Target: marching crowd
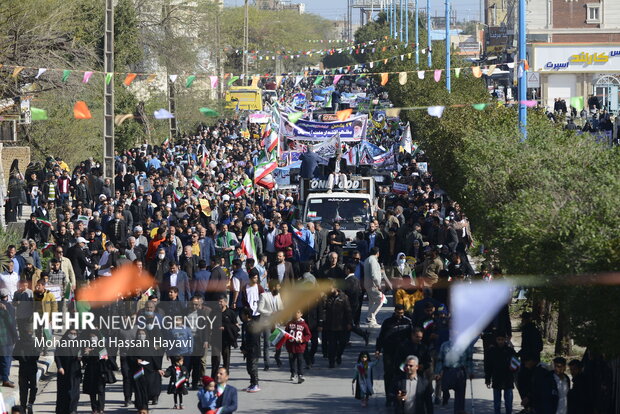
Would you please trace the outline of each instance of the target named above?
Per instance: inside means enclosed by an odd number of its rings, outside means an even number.
[[[147,413],[150,406],[159,404],[163,378],[170,378],[166,393],[173,395],[174,408],[183,408],[183,398],[191,389],[198,392],[200,413],[229,413],[237,410],[237,390],[228,383],[231,354],[237,349],[243,354],[249,379],[248,393],[259,392],[259,362],[265,371],[282,365],[282,348],[287,351],[291,382],[303,384],[305,375],[317,362],[316,353],[324,357],[329,368],[340,366],[352,333],[360,336],[368,347],[372,328],[380,328],[373,351],[360,353],[354,372],[355,394],[364,407],[373,393],[373,371],[382,359],[387,405],[402,413],[432,413],[434,405],[447,403],[453,393],[455,414],[465,412],[466,379],[473,377],[472,347],[455,362],[446,358],[451,346],[449,284],[479,278],[491,280],[501,274],[485,271],[475,275],[466,253],[473,243],[470,225],[461,207],[440,188],[430,172],[417,168],[424,154],[399,154],[396,178],[407,185],[407,191],[381,193],[376,214],[354,240],[347,240],[338,222],[305,221],[299,210],[299,194],[292,190],[252,188],[240,194],[232,190],[253,177],[262,134],[256,124],[248,124],[248,134],[239,120],[221,120],[173,143],[156,146],[148,145],[117,153],[114,179],[103,179],[101,164],[89,158],[72,169],[60,159],[48,158],[44,164],[31,164],[22,178],[17,171],[10,178],[24,190],[24,198],[8,206],[7,217],[14,222],[20,202],[31,204],[33,213],[25,225],[22,243],[9,247],[0,282],[0,379],[4,387],[16,387],[9,379],[12,358],[19,360],[20,412],[32,412],[37,393],[36,369],[39,355],[52,351],[58,372],[56,414],[76,413],[81,392],[89,395],[93,413],[104,413],[106,385],[116,382],[115,371],[121,372],[125,407],[133,403],[139,413]],[[218,314],[221,324],[217,331],[184,327],[165,332],[170,338],[192,338],[192,345],[165,350],[152,347],[125,352],[96,345],[106,331],[68,329],[61,337],[72,340],[80,336],[92,340],[93,346],[66,350],[37,348],[33,339],[46,333],[32,331],[32,311],[41,314],[76,309],[73,292],[107,276],[125,263],[134,263],[138,270],[150,273],[156,282],[150,289],[119,298],[118,312],[133,317],[144,317],[152,328],[127,330],[124,336],[142,341],[161,333],[151,326],[165,315],[191,318]],[[502,393],[507,414],[512,411],[512,390],[516,384],[526,410],[535,413],[588,413],[595,389],[583,376],[592,374],[596,360],[570,362],[573,386],[564,373],[567,361],[555,358],[553,372],[540,365],[542,340],[530,314],[523,314],[523,345],[518,357],[510,343],[512,329],[507,305],[484,332],[486,381],[494,390],[495,412],[499,413]],[[303,309],[287,301],[287,290],[311,289],[326,283],[328,287],[317,303]],[[311,160],[303,160],[300,175],[325,177],[335,170],[318,166]],[[387,147],[401,137],[403,124],[372,136]],[[393,296],[395,313],[379,325],[376,318],[389,293]],[[274,327],[273,316],[286,309],[291,317]],[[383,92],[371,82],[362,89],[377,96]],[[356,89],[357,85],[344,79],[341,88]],[[357,167],[343,165],[343,173],[353,173]],[[368,312],[362,316],[362,302],[368,298]],[[312,88],[311,79],[296,87]],[[248,258],[247,239],[254,247]]]

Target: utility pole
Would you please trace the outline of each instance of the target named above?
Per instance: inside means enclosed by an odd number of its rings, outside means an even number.
[[[105,178],[113,178],[115,161],[114,156],[114,80],[113,78],[108,82],[104,82],[104,129],[103,133],[104,137],[103,160],[104,171],[103,172]],[[105,5],[105,13],[104,22],[105,26],[104,37],[104,69],[107,79],[108,74],[113,74],[114,70],[114,0],[106,0]]]
[[[168,111],[174,116],[169,119],[169,137],[172,142],[177,137],[178,129],[177,131],[176,108],[176,98],[175,83],[170,77],[171,65],[173,64],[167,54],[166,57],[166,77],[167,87]],[[173,36],[171,24],[171,15],[173,12],[173,8],[168,0],[167,5],[164,5],[162,11],[165,18],[164,32],[167,40],[168,40]],[[169,40],[166,44],[170,44]]]
[[[416,67],[420,66],[419,65],[419,8],[418,1],[420,0],[415,0],[415,43],[416,63]]]
[[[399,21],[400,19],[399,26],[399,41],[402,42],[403,40],[403,11],[404,13],[403,4],[403,0],[400,0],[399,7]],[[409,0],[404,0],[407,1]]]
[[[427,17],[427,41],[428,45],[427,54],[427,60],[428,68],[431,68],[432,64],[432,54],[431,25],[431,17],[430,0],[426,0],[427,6],[427,11],[426,9]]]
[[[446,23],[445,28],[446,38],[446,42],[445,46],[446,50],[446,87],[449,93],[451,90],[451,50],[450,27],[450,17],[451,7],[450,0],[445,0],[445,13]]]
[[[527,58],[526,49],[526,5],[525,0],[519,0],[519,34],[518,41],[519,51],[518,74],[520,74],[518,81],[519,109],[519,123],[522,135],[522,141],[527,140],[527,108],[525,104],[527,97],[527,72],[525,62]]]
[[[217,70],[216,71],[219,77],[219,79],[223,79],[223,67],[221,47],[220,18],[220,8],[219,3],[216,7],[215,15],[216,19],[216,48],[217,52],[216,59]],[[222,98],[223,94],[223,83],[221,80],[218,84],[217,97],[218,99]]]
[[[243,71],[244,79],[242,84],[248,81],[248,72],[249,40],[249,5],[248,0],[245,0],[244,28],[244,40],[243,63]]]
[[[409,8],[409,4],[410,0],[405,0],[405,14],[406,18],[405,23],[405,42],[408,46],[409,40],[409,25],[410,21]]]

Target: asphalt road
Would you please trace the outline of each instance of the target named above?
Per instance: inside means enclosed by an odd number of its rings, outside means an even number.
[[[320,348],[317,354],[317,364],[305,374],[306,381],[302,384],[293,384],[289,380],[288,360],[283,352],[283,366],[278,369],[273,362],[271,370],[266,372],[262,370],[262,359],[259,365],[260,392],[251,394],[239,391],[239,413],[323,413],[331,411],[341,413],[355,413],[359,412],[388,413],[385,403],[381,364],[379,364],[375,382],[375,393],[366,409],[361,408],[359,402],[352,397],[352,382],[353,370],[357,356],[364,347],[362,339],[353,334],[351,347],[346,350],[341,367],[329,369],[326,360],[321,357]],[[468,381],[466,406],[468,413],[493,413],[492,391],[486,388],[482,375],[482,345],[479,340],[476,347],[476,377],[473,381],[474,393],[474,403],[472,412],[470,384]],[[54,413],[56,396],[55,365],[50,370],[51,381],[44,381],[39,384],[39,392],[35,406],[35,413]],[[116,373],[119,382],[107,387],[105,413],[123,413],[136,412],[131,408],[122,408],[123,397],[120,373]],[[230,383],[239,390],[248,386],[249,380],[240,352],[233,349]],[[167,395],[164,389],[158,405],[152,407],[151,413],[167,413],[172,411],[173,402],[172,395]],[[191,391],[184,399],[184,412],[198,413],[196,391]],[[82,394],[78,413],[91,413],[89,397]],[[453,413],[452,399],[446,407],[436,406],[436,413]],[[393,308],[384,307],[379,314],[379,322],[391,315]],[[369,346],[367,350],[372,352],[378,329],[373,329]],[[515,396],[514,408],[520,407],[519,396]],[[17,365],[12,368],[12,374],[17,374]],[[163,382],[167,386],[167,378]]]

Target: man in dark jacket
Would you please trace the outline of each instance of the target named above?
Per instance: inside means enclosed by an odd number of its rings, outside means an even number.
[[[568,404],[567,411],[568,414],[587,414],[592,411],[589,396],[589,385],[585,376],[583,373],[583,364],[577,359],[570,361],[569,366],[572,379],[572,388],[569,390],[567,400]]]
[[[431,355],[427,346],[423,342],[424,334],[422,328],[418,327],[412,327],[411,334],[407,341],[398,344],[398,350],[396,354],[397,361],[405,361],[409,355],[415,355],[418,359],[419,369],[419,373],[423,374],[431,369]]]
[[[116,245],[125,246],[127,238],[127,230],[128,232],[127,222],[124,220],[122,211],[117,211],[115,214],[115,220],[111,221],[108,225],[108,233],[111,241]]]
[[[521,316],[522,320],[521,326],[522,336],[521,348],[520,353],[522,354],[526,353],[537,356],[539,358],[543,348],[543,342],[541,332],[533,321],[532,313],[528,312],[523,312]]]
[[[258,380],[258,363],[260,356],[260,339],[261,335],[260,330],[255,329],[254,324],[256,323],[252,317],[252,310],[249,308],[241,308],[241,318],[244,325],[242,343],[240,349],[246,361],[246,368],[250,378],[250,386],[245,390],[248,392],[256,392],[260,391]]]
[[[377,357],[383,353],[384,376],[385,390],[394,390],[399,362],[396,358],[399,344],[405,341],[410,334],[412,327],[412,322],[409,318],[404,316],[405,311],[403,304],[397,304],[393,315],[385,320],[381,326],[380,332],[376,344],[376,349],[375,354]],[[395,396],[391,391],[385,394],[387,399],[386,405],[391,405],[395,400]]]
[[[487,361],[485,361],[485,382],[488,388],[493,388],[494,409],[496,413],[501,411],[501,399],[502,389],[504,392],[504,398],[506,413],[510,414],[512,410],[514,379],[514,372],[518,367],[518,363],[512,360],[516,358],[516,353],[512,347],[507,346],[506,341],[507,339],[505,333],[499,332],[495,334],[496,344],[489,349]]]
[[[406,358],[405,365],[405,377],[395,383],[395,387],[390,392],[396,396],[395,412],[398,414],[407,414],[411,413],[420,414],[431,414],[434,412],[432,400],[432,387],[431,382],[418,372],[418,357],[411,355]]]
[[[99,268],[99,264],[93,264],[90,260],[86,245],[89,242],[81,236],[76,239],[76,244],[68,250],[67,257],[71,262],[75,275],[77,286],[81,287],[89,280],[93,278],[94,269],[95,270]]]
[[[222,368],[224,368],[228,371],[230,364],[230,355],[231,347],[237,348],[237,341],[239,333],[239,328],[237,324],[237,316],[235,312],[228,307],[228,296],[224,293],[219,297],[218,302],[221,311],[222,323],[222,332],[221,349],[218,349],[218,344],[213,342],[212,359],[212,369],[211,373],[212,377],[215,377],[220,367],[220,362],[222,362]]]
[[[343,292],[336,288],[335,284],[332,284],[331,290],[323,299],[320,319],[322,322],[324,344],[327,348],[327,355],[329,362],[329,367],[334,368],[336,364],[340,365],[342,361],[342,355],[346,345],[347,333],[352,327],[352,317],[351,306],[347,297]]]
[[[352,314],[354,317],[358,313],[361,306],[361,286],[359,281],[355,275],[355,264],[349,262],[345,267],[345,272],[347,275],[344,280],[344,285],[343,290],[350,302]],[[369,332],[362,330],[358,324],[354,323],[351,331],[347,333],[347,344],[350,339],[350,333],[353,332],[363,338],[367,347],[368,343],[369,337]]]
[[[308,151],[303,153],[300,157],[301,163],[300,176],[303,178],[310,179],[315,176],[315,171],[319,164],[320,158],[312,149],[312,146],[308,146]]]

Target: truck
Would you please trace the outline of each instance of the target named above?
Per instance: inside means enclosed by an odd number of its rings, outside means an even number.
[[[225,108],[232,109],[262,111],[263,107],[262,92],[261,88],[249,86],[234,86],[227,90],[226,93],[225,99],[227,103]]]
[[[328,192],[328,181],[324,179],[302,179],[300,190],[300,201],[304,203],[303,214],[303,221],[310,222],[320,221],[324,229],[332,230],[334,222],[339,222],[348,241],[353,240],[357,232],[366,230],[371,219],[376,216],[377,208],[377,203],[375,195],[375,181],[373,177],[350,176],[346,188],[341,180],[332,192]],[[349,249],[355,246],[349,241],[346,247]]]

